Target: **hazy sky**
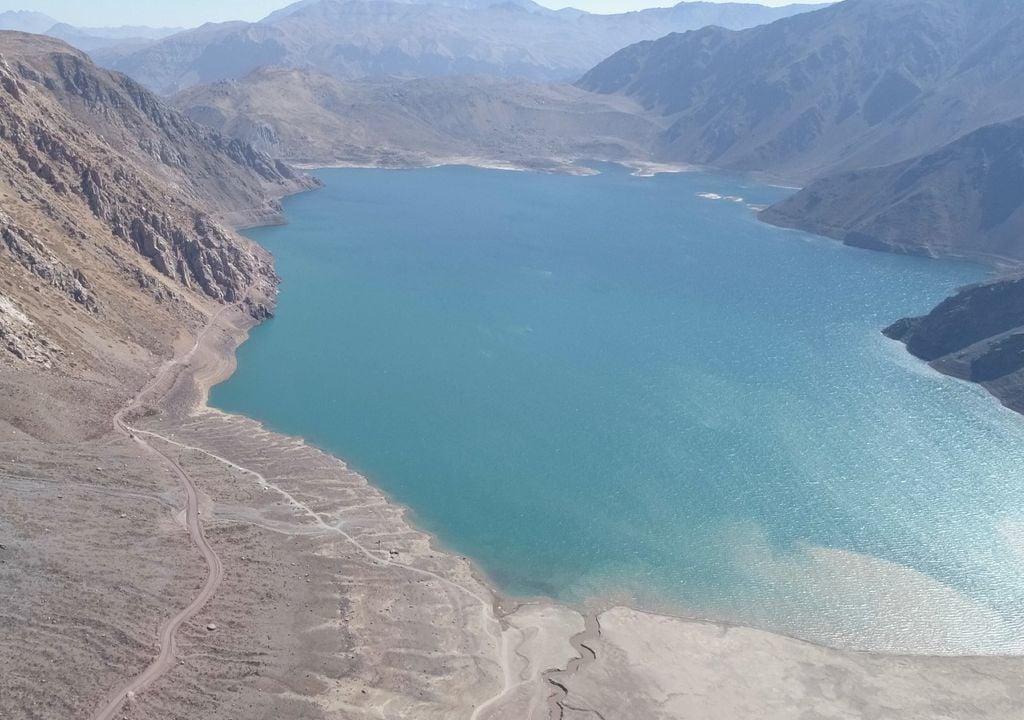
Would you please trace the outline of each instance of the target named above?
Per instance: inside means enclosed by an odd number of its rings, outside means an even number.
[[[286,0],[0,0],[0,10],[33,10],[45,13],[61,21],[83,26],[124,25],[177,26],[193,26],[209,21],[220,21],[236,19],[257,20],[276,10],[291,3]],[[673,0],[540,0],[543,5],[557,8],[568,5],[593,12],[616,12],[654,6],[666,6],[674,4]],[[761,4],[778,6],[794,2],[818,2],[822,0],[750,0]]]

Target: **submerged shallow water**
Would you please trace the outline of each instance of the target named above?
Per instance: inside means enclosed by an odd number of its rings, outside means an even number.
[[[754,623],[817,640],[864,648],[926,652],[1018,651],[1024,636],[1024,422],[975,387],[937,375],[879,334],[897,317],[925,311],[955,287],[984,276],[979,267],[849,249],[837,243],[759,224],[750,205],[773,203],[787,192],[731,178],[691,174],[636,178],[618,168],[590,178],[450,168],[411,171],[321,170],[325,189],[287,200],[288,226],[253,230],[250,235],[275,253],[283,283],[277,317],[256,329],[239,353],[239,371],[211,394],[213,405],[249,415],[340,455],[414,513],[417,523],[474,560],[508,593],[573,601],[604,598]]]

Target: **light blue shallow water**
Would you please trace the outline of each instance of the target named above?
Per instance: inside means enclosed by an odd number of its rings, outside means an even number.
[[[974,266],[867,252],[760,224],[746,203],[769,204],[787,192],[735,179],[693,174],[635,178],[618,168],[585,178],[459,168],[408,171],[324,170],[325,189],[286,201],[290,226],[253,230],[251,236],[275,253],[283,283],[278,312],[240,350],[238,372],[211,394],[214,405],[254,417],[340,455],[413,512],[417,523],[474,560],[508,593],[574,600],[609,598],[756,623],[817,639],[862,647],[923,651],[1016,650],[1023,631],[1024,420],[1002,409],[978,388],[935,375],[878,332],[897,317],[925,311],[955,287],[984,275]],[[697,197],[700,192],[744,197],[744,203]]]

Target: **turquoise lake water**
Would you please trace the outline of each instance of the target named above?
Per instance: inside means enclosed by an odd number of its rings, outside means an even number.
[[[841,645],[913,651],[1018,651],[1024,643],[1024,419],[1005,410],[978,388],[933,373],[879,333],[890,321],[927,310],[957,286],[985,277],[976,266],[869,252],[758,223],[750,206],[769,204],[789,192],[734,178],[689,174],[637,178],[616,167],[589,178],[448,167],[417,171],[323,170],[324,189],[285,201],[290,225],[250,231],[276,255],[283,284],[276,318],[257,328],[239,353],[239,371],[211,394],[212,405],[249,415],[343,457],[400,503],[445,545],[471,557],[506,593],[519,596],[548,596],[571,602],[602,600],[743,621]]]

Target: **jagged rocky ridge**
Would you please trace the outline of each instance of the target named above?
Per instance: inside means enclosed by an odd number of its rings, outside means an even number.
[[[742,31],[711,27],[628,46],[594,68],[579,81],[579,87],[596,92],[624,94],[672,120],[656,150],[668,159],[745,171],[760,171],[801,183],[826,173],[896,162],[928,152],[982,126],[1024,115],[1024,96],[1019,91],[1024,68],[1024,4],[1014,0],[846,0],[832,6]]]
[[[627,44],[709,24],[744,28],[810,9],[807,5],[768,7],[755,4],[684,2],[674,7],[611,15],[597,15],[569,8],[554,11],[527,0],[483,0],[476,2],[365,0],[318,0],[297,3],[256,23],[235,22],[205,25],[135,50],[100,50],[94,55],[101,64],[126,73],[160,93],[170,94],[194,85],[242,77],[262,66],[311,69],[345,79],[391,76],[405,78],[460,75],[481,75],[542,81],[571,81],[603,58]]]
[[[311,181],[238,140],[229,140],[168,108],[132,80],[95,68],[84,55],[55,40],[15,33],[0,33],[0,348],[4,359],[72,369],[118,364],[140,350],[165,355],[177,331],[199,321],[207,302],[249,302],[254,314],[264,314],[274,295],[276,280],[268,254],[223,226],[214,214],[225,217],[237,209],[245,217],[271,217],[277,197],[309,186]]]
[[[231,224],[255,224],[280,219],[280,209],[271,199],[309,187],[310,179],[260,152],[244,141],[223,135],[182,115],[136,82],[123,75],[97,68],[86,55],[58,41],[38,36],[15,33],[0,33],[0,52],[15,56],[14,68],[22,78],[42,85],[65,107],[115,149],[127,153],[161,179],[178,185],[193,202],[228,219]]]

